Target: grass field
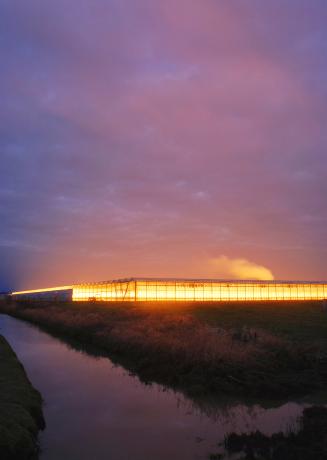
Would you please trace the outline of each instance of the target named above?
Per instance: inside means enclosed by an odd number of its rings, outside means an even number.
[[[293,395],[303,395],[323,388],[327,382],[327,313],[321,303],[287,303],[212,304],[176,303],[113,304],[85,303],[53,304],[13,304],[2,307],[4,311],[14,316],[28,320],[64,338],[76,340],[84,347],[91,345],[114,358],[147,381],[156,381],[182,390],[191,395],[224,393],[282,397]]]
[[[246,326],[253,328],[263,329],[271,333],[285,337],[292,341],[298,341],[327,343],[327,310],[318,302],[285,302],[255,303],[241,304],[236,302],[231,304],[223,304],[215,308],[209,305],[206,305],[195,308],[190,307],[190,313],[202,321],[213,326],[229,329]]]
[[[42,400],[38,391],[33,388],[15,354],[4,338],[0,335],[0,456],[1,460],[15,460],[36,459],[38,455],[37,438],[38,430],[44,428],[44,422],[42,412]]]

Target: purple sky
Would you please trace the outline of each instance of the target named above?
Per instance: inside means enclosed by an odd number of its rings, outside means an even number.
[[[273,277],[281,279],[327,279],[327,150],[327,0],[55,0],[0,0],[0,156],[0,276],[2,287],[30,287],[125,276]]]

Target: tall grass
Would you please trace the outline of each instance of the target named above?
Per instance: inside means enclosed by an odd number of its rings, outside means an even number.
[[[199,394],[218,393],[222,391],[277,396],[308,392],[321,386],[325,380],[319,359],[319,349],[316,345],[295,343],[262,329],[242,327],[225,329],[205,323],[186,311],[173,312],[168,309],[158,310],[120,305],[102,307],[90,304],[73,304],[66,305],[42,304],[11,305],[6,307],[6,311],[13,315],[33,322],[57,334],[77,340],[82,344],[95,346],[110,354],[121,357],[132,371],[136,372],[145,380],[162,382],[184,390],[191,394]]]

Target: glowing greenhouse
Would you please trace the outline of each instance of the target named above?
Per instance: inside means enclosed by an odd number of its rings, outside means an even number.
[[[13,292],[11,296],[15,299],[28,300],[38,300],[109,301],[198,301],[256,301],[319,300],[327,299],[327,282],[279,281],[233,280],[201,279],[137,278],[129,278],[100,282],[77,284],[59,287]]]

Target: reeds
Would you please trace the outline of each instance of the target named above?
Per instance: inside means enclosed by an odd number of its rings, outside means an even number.
[[[211,326],[186,311],[178,313],[167,310],[158,310],[120,305],[105,307],[89,304],[47,305],[45,304],[7,306],[11,314],[29,320],[65,337],[72,338],[85,345],[94,345],[107,353],[120,356],[129,362],[125,365],[146,380],[162,382],[185,390],[190,393],[217,393],[222,390],[230,392],[265,393],[278,396],[304,392],[322,385],[322,380],[317,362],[317,351],[314,345],[296,344],[262,329],[249,328],[245,326],[227,329]]]

